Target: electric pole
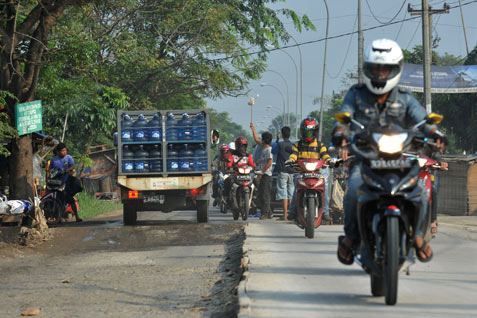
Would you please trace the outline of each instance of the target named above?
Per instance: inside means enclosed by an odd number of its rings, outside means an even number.
[[[424,54],[423,62],[424,84],[424,102],[427,114],[428,113],[432,112],[431,99],[431,72],[432,50],[432,14],[436,14],[449,13],[450,6],[448,4],[444,3],[443,9],[433,10],[428,4],[428,0],[422,0],[422,10],[416,10],[412,8],[411,4],[408,5],[408,11],[413,15],[422,15],[422,28],[423,50],[423,56]]]
[[[360,83],[364,82],[363,77],[363,44],[364,40],[363,40],[362,19],[362,0],[358,0],[358,82]]]

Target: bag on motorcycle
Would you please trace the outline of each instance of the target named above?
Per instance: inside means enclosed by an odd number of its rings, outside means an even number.
[[[83,191],[83,186],[80,179],[73,176],[68,176],[66,183],[65,191],[72,196],[76,195],[75,194]]]
[[[333,184],[333,186],[330,203],[330,207],[340,212],[343,212],[343,206],[344,192],[339,183],[336,179]]]

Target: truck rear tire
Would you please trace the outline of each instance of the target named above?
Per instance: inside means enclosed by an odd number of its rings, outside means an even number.
[[[200,223],[207,223],[208,221],[208,211],[209,201],[207,200],[198,200],[196,204],[197,204],[197,222]]]
[[[124,225],[135,225],[137,220],[137,213],[135,205],[131,204],[128,204],[124,203],[123,206],[123,219]]]

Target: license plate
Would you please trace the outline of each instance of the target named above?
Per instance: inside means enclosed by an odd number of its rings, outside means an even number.
[[[412,162],[408,160],[396,159],[398,160],[371,160],[371,168],[374,169],[387,169],[404,168],[408,168],[412,166]]]
[[[251,177],[248,175],[237,175],[237,180],[251,180]]]
[[[164,199],[163,196],[158,195],[154,195],[152,196],[148,196],[144,198],[144,202],[147,203],[159,203]]]
[[[320,174],[312,173],[304,173],[303,176],[303,178],[314,178],[318,179],[322,176]]]

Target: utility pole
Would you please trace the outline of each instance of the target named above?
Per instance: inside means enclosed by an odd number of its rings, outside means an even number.
[[[444,2],[443,9],[433,10],[428,4],[428,0],[422,0],[422,10],[417,10],[412,8],[411,4],[408,4],[408,11],[413,15],[422,15],[422,28],[423,50],[423,56],[424,54],[423,62],[424,84],[424,102],[427,114],[428,113],[432,112],[431,99],[431,73],[432,51],[432,14],[436,14],[449,13],[450,6]]]
[[[469,51],[467,39],[465,26],[464,21],[463,12],[462,7],[461,0],[459,0],[459,5],[461,17],[463,30],[465,40],[466,48],[467,55],[469,55]]]
[[[363,46],[364,38],[363,40],[362,19],[362,0],[358,0],[358,80],[359,84],[364,82],[363,77]]]

